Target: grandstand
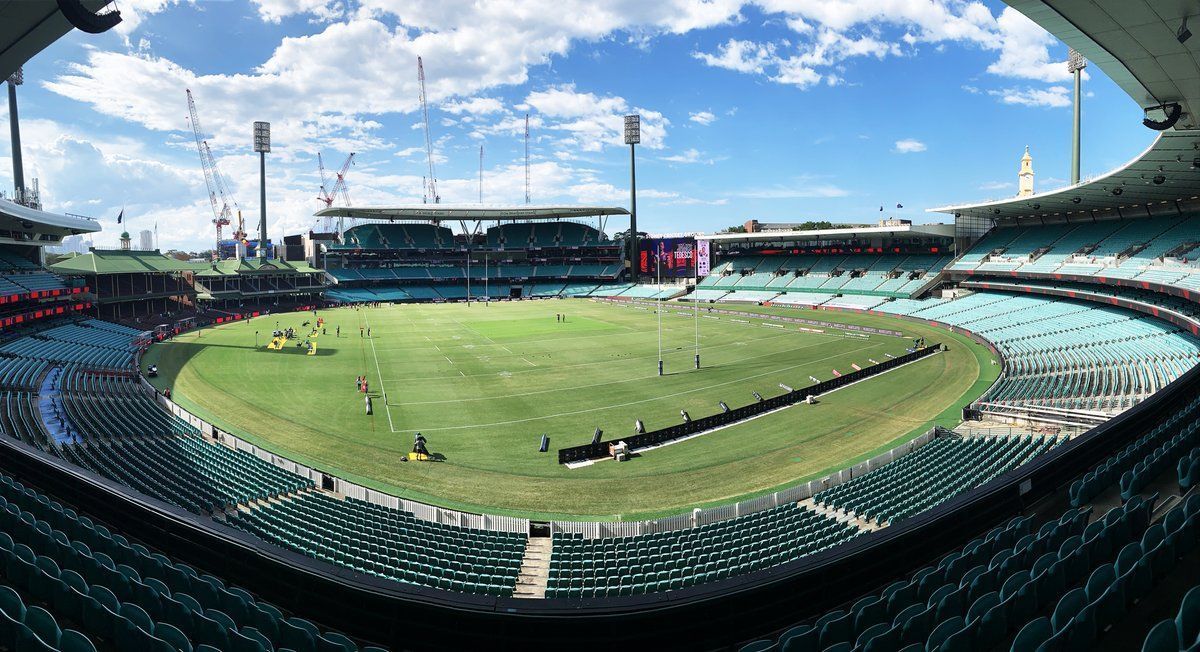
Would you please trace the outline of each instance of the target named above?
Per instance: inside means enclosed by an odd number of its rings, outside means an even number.
[[[704,236],[711,244],[712,272],[698,282],[695,299],[708,302],[745,302],[803,306],[829,305],[836,308],[870,308],[892,297],[908,298],[918,296],[938,284],[943,268],[953,260],[953,227],[949,225],[918,225],[882,222],[879,226],[844,227],[819,230],[778,232],[772,231]]]
[[[318,217],[337,217],[354,221],[390,219],[356,224],[345,229],[338,243],[328,245],[321,261],[334,285],[325,296],[340,303],[416,301],[459,301],[473,299],[543,298],[605,296],[628,289],[621,245],[608,239],[604,232],[607,216],[627,214],[624,209],[603,207],[442,207],[432,212],[426,207],[352,208],[327,209],[318,213]],[[448,219],[473,224],[468,233],[456,234],[440,223]],[[578,220],[594,220],[597,227]]]
[[[948,207],[954,225],[901,224],[708,236],[715,264],[693,289],[631,277],[602,220],[624,209],[559,207],[330,209],[322,215],[358,220],[322,253],[320,267],[284,261],[236,260],[202,265],[172,264],[146,252],[95,251],[46,267],[42,247],[97,223],[0,200],[0,515],[0,650],[377,651],[373,641],[398,649],[535,647],[878,651],[1194,649],[1200,642],[1200,370],[1200,207],[1194,197],[1195,56],[1173,32],[1182,11],[1139,0],[1122,4],[1122,23],[1102,22],[1099,3],[1049,4],[1032,0],[1009,3],[1090,58],[1144,107],[1179,101],[1184,117],[1136,161],[1102,178],[1030,197]],[[704,316],[744,325],[728,347],[802,328],[828,350],[840,342],[889,337],[871,324],[945,330],[985,343],[1001,372],[962,409],[963,427],[911,435],[773,491],[644,520],[570,521],[455,510],[384,492],[283,450],[266,449],[201,419],[141,377],[141,357],[153,338],[256,315],[256,305],[311,308],[329,303],[461,301],[480,298],[615,297],[630,314],[666,299],[723,304]],[[120,18],[91,12],[103,1],[6,6],[0,77],[76,25],[92,33]],[[819,398],[785,426],[797,438],[831,408],[880,412],[878,404],[840,404],[845,392]],[[483,382],[511,383],[514,403],[527,388],[511,374],[478,380],[463,372],[444,403],[463,413]],[[155,335],[131,324],[172,310],[190,315]],[[405,465],[435,492],[439,465],[414,462]],[[272,389],[280,401],[311,400],[285,379]],[[407,431],[385,428],[376,434],[381,457]],[[361,339],[336,346],[365,361],[376,346]],[[284,360],[256,344],[237,343],[254,362]],[[529,492],[555,491],[554,478],[528,473]],[[812,329],[815,309],[851,314]],[[488,224],[456,234],[441,223],[459,219]],[[595,480],[638,464],[597,463]],[[405,388],[428,380],[407,372],[394,383]],[[700,341],[698,308],[684,329]],[[693,443],[703,452],[721,433]]]

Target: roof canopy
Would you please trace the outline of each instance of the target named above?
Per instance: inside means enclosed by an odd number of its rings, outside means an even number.
[[[0,223],[8,222],[20,224],[20,228],[13,228],[13,230],[32,230],[38,232],[52,232],[62,235],[88,233],[100,231],[100,225],[96,220],[79,216],[59,214],[33,209],[6,199],[0,199]]]
[[[195,263],[177,260],[163,255],[156,251],[120,250],[93,250],[88,253],[70,257],[50,266],[49,270],[66,275],[100,275],[146,273],[167,273],[204,270],[207,266],[203,263]]]
[[[26,0],[0,0],[0,81],[5,80],[21,66],[43,49],[72,30],[74,26],[63,13],[58,2],[37,2]],[[74,0],[73,4],[83,11],[93,12],[109,4],[110,0]]]
[[[629,215],[629,210],[620,207],[573,206],[491,205],[471,204],[461,205],[439,204],[415,204],[378,207],[334,207],[321,210],[314,214],[318,217],[342,217],[368,219],[430,221],[467,220],[497,221],[504,220],[548,220],[616,215]]]
[[[320,273],[320,270],[314,268],[303,262],[292,262],[276,259],[245,258],[240,260],[236,259],[223,260],[210,265],[201,264],[196,276],[207,277],[242,275],[273,274],[303,274]]]
[[[1143,108],[1175,102],[1183,105],[1183,114],[1175,128],[1164,132],[1145,152],[1121,168],[1082,183],[1024,197],[938,207],[929,211],[1007,221],[1032,219],[1046,221],[1151,215],[1200,208],[1200,164],[1200,119],[1192,109],[1200,109],[1200,38],[1191,38],[1181,45],[1175,36],[1190,3],[1149,0],[1005,0],[1008,4],[1021,12],[1080,53],[1112,79]],[[1138,116],[1131,116],[1129,129],[1142,129]],[[1162,120],[1163,111],[1151,111],[1148,116]]]
[[[925,236],[930,237],[954,237],[954,226],[950,224],[907,224],[892,226],[873,226],[793,231],[769,231],[749,233],[731,233],[697,236],[698,239],[710,240],[716,243],[780,241],[828,240],[872,238]]]

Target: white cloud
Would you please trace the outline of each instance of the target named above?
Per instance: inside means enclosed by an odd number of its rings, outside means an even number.
[[[1066,59],[1051,60],[1050,47],[1062,47],[1058,40],[1017,10],[1007,6],[997,19],[1000,54],[999,59],[987,67],[987,72],[1000,76],[1034,80],[1051,83],[1068,81],[1072,75],[1067,71]]]
[[[898,140],[895,142],[893,151],[901,154],[922,152],[927,150],[927,146],[922,141],[910,138]]]
[[[1015,183],[1011,182],[991,181],[979,185],[979,190],[990,191],[1006,190],[1015,188]]]
[[[700,52],[694,52],[693,57],[698,59],[710,66],[722,68],[739,72],[762,74],[767,66],[776,62],[775,49],[775,43],[760,43],[732,38],[718,47],[716,54]]]
[[[640,114],[641,146],[651,149],[663,149],[668,121],[660,112],[631,106],[624,98],[616,96],[599,96],[593,93],[577,91],[573,84],[565,84],[530,93],[524,101],[543,117],[543,129],[564,134],[557,143],[562,147],[588,152],[599,152],[606,146],[623,145],[624,115],[632,113]]]
[[[689,120],[698,124],[706,126],[712,124],[717,118],[711,111],[701,111],[697,112],[689,113]]]
[[[694,148],[689,148],[680,154],[663,157],[660,159],[668,162],[689,164],[692,163],[700,163],[711,164],[715,161],[711,159],[703,159],[701,152]]]
[[[505,111],[503,103],[499,100],[495,98],[485,97],[475,97],[464,100],[448,102],[439,107],[444,111],[457,115],[467,114],[474,116],[503,112]]]
[[[788,184],[779,184],[763,187],[753,188],[737,193],[737,196],[752,199],[789,199],[812,198],[836,198],[845,197],[851,194],[847,190],[829,182],[823,178],[812,175],[801,175]]]
[[[1010,88],[988,91],[989,95],[1000,98],[1003,103],[1008,104],[1035,107],[1061,108],[1071,106],[1070,90],[1064,86],[1051,86],[1044,89],[1027,87],[1022,89],[1016,88]]]

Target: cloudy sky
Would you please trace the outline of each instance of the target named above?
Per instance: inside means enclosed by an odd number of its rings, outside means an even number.
[[[96,216],[105,226],[97,245],[116,244],[115,216],[124,206],[131,231],[158,225],[162,247],[209,247],[212,215],[187,115],[185,88],[196,96],[202,126],[248,220],[258,220],[258,166],[251,148],[251,122],[272,121],[274,148],[268,162],[268,204],[272,236],[306,230],[316,223],[319,151],[334,169],[353,151],[358,160],[347,176],[351,201],[363,205],[421,201],[427,166],[418,106],[417,55],[425,61],[439,193],[445,203],[478,202],[479,148],[484,148],[483,196],[486,203],[524,202],[524,115],[530,114],[533,202],[624,204],[628,201],[628,150],[621,143],[621,115],[635,111],[643,116],[643,143],[638,152],[639,225],[652,232],[710,231],[750,219],[870,221],[886,215],[929,221],[925,207],[1015,194],[1018,159],[1027,144],[1033,152],[1040,190],[1063,184],[1068,175],[1070,98],[1065,46],[1002,3],[953,0],[340,0],[256,0],[250,1],[118,0],[126,21],[113,32],[95,37],[75,31],[30,61],[19,93],[27,177],[38,176],[47,209]],[[1085,82],[1083,175],[1098,174],[1128,161],[1153,140],[1136,105],[1093,66]],[[12,188],[11,167],[0,164],[0,187]],[[8,129],[2,129],[0,155],[9,156]]]

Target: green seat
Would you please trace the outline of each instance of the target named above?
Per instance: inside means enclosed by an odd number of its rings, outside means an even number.
[[[163,622],[158,622],[154,624],[154,635],[169,645],[177,652],[192,652],[193,648],[189,639],[182,631],[173,625]]]
[[[1177,632],[1175,622],[1171,620],[1164,620],[1155,625],[1149,632],[1142,647],[1142,652],[1177,652],[1180,648],[1180,643]]]
[[[932,631],[926,641],[926,649],[930,651],[934,651],[939,649],[944,641],[957,632],[963,629],[965,624],[961,616],[954,616],[939,623]]]
[[[1200,637],[1200,585],[1188,591],[1183,599],[1175,621],[1178,639],[1181,645],[1194,645]]]
[[[61,634],[61,630],[52,614],[37,606],[30,606],[26,611],[24,624],[27,629],[18,637],[17,648],[19,652],[26,650],[41,650],[43,645],[51,649],[57,648]],[[31,636],[37,640],[31,640]]]
[[[802,625],[786,630],[779,638],[779,644],[782,652],[814,652],[818,651],[819,631],[810,625]]]
[[[62,652],[96,652],[96,648],[89,638],[80,632],[70,629],[66,629],[62,631],[59,641],[59,650]]]
[[[1011,652],[1034,652],[1047,640],[1052,636],[1053,632],[1049,618],[1041,617],[1027,623],[1019,632],[1012,643]]]

